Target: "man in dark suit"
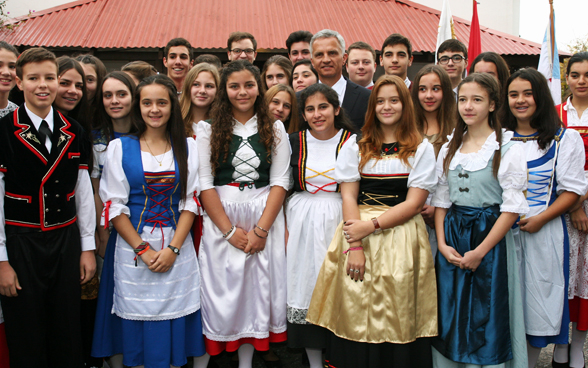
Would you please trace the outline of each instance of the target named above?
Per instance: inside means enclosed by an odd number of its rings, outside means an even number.
[[[319,76],[319,81],[331,87],[337,92],[341,105],[356,129],[360,130],[363,125],[370,95],[370,90],[360,86],[343,77],[342,72],[347,56],[345,52],[345,42],[342,36],[338,32],[326,29],[316,33],[312,38],[310,43],[311,61]]]

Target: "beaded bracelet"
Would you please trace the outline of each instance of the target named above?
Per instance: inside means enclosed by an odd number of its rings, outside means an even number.
[[[227,239],[227,241],[236,233],[237,229],[236,225],[235,227],[234,225],[231,230],[227,235],[225,238],[226,241]]]
[[[229,231],[222,235],[223,237],[223,238],[227,239],[227,238],[235,229],[235,225],[232,225],[231,229]]]
[[[347,254],[349,251],[362,250],[363,250],[363,247],[359,246],[357,247],[352,247],[348,249],[345,251],[343,251],[343,254]]]

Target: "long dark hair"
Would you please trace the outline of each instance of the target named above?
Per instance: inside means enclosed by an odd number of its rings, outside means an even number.
[[[498,54],[494,52],[488,51],[480,54],[475,58],[470,66],[469,74],[473,74],[475,69],[476,64],[481,61],[493,63],[496,67],[497,72],[497,76],[501,89],[501,93],[506,94],[506,83],[510,75],[509,67],[505,60]]]
[[[517,120],[511,110],[509,103],[509,95],[508,88],[513,81],[518,78],[528,81],[531,85],[534,100],[537,108],[531,118],[530,126],[538,131],[538,144],[541,149],[547,148],[556,134],[558,130],[562,125],[557,112],[553,107],[554,103],[549,87],[545,78],[541,73],[534,69],[530,68],[524,68],[517,71],[510,76],[506,84],[506,91],[503,93],[502,104],[500,111],[500,120],[505,128],[515,131],[517,127]]]
[[[461,88],[464,84],[471,83],[475,83],[485,90],[489,97],[489,103],[494,102],[495,106],[494,111],[490,111],[488,117],[489,126],[495,131],[496,137],[499,147],[502,147],[502,126],[497,118],[498,110],[500,106],[500,96],[501,90],[497,80],[492,76],[486,73],[473,73],[462,80],[458,87],[458,96]],[[447,175],[449,165],[455,154],[463,142],[463,137],[468,127],[459,113],[452,140],[449,143],[447,155],[443,165],[444,171]],[[500,167],[501,153],[500,148],[494,153],[493,162],[493,174],[496,178]]]
[[[96,127],[100,130],[100,134],[108,143],[115,138],[114,130],[111,117],[106,112],[103,100],[103,86],[105,81],[109,79],[116,79],[125,85],[129,91],[131,97],[134,101],[136,88],[134,81],[125,73],[120,71],[115,71],[106,75],[100,85],[98,85],[96,93],[96,100],[95,98],[97,109],[95,119]],[[129,133],[132,133],[135,127],[133,124]]]
[[[257,125],[258,133],[265,148],[269,160],[271,160],[271,153],[274,146],[275,134],[273,127],[273,119],[269,116],[263,93],[259,69],[245,60],[236,60],[225,65],[221,72],[220,84],[210,112],[212,122],[210,142],[211,150],[211,166],[213,175],[215,175],[221,156],[224,163],[228,156],[232,139],[232,135],[234,119],[232,112],[232,106],[227,93],[227,83],[228,79],[234,72],[247,71],[252,74],[257,84],[259,95],[256,99],[254,105],[254,111],[257,116]]]
[[[306,102],[308,99],[316,94],[320,94],[324,96],[328,103],[333,106],[334,110],[337,110],[340,106],[339,100],[337,92],[325,84],[319,83],[310,86],[303,90],[300,95],[300,108],[304,116]],[[344,129],[352,132],[356,131],[349,119],[344,110],[341,108],[339,114],[334,117],[334,127],[337,129]],[[303,119],[299,124],[299,130],[311,129],[308,123],[305,119]],[[294,115],[298,112],[292,111],[292,115]]]
[[[83,69],[79,62],[68,56],[62,56],[57,59],[58,67],[58,76],[60,77],[69,70],[74,69],[79,73],[82,78],[82,96],[79,102],[72,110],[66,114],[77,121],[89,132],[91,128],[90,121],[88,121],[88,107],[85,74]]]
[[[424,135],[426,122],[425,113],[419,99],[419,86],[421,78],[428,74],[436,74],[440,81],[443,99],[437,111],[437,121],[439,125],[439,133],[434,142],[431,142],[435,148],[436,155],[443,144],[447,142],[447,137],[454,129],[457,111],[452,85],[448,74],[441,66],[432,64],[424,67],[418,72],[413,82],[413,86],[411,90],[411,94],[415,111],[416,121],[417,126],[420,132]]]
[[[365,124],[362,128],[362,137],[358,143],[361,158],[359,166],[360,171],[368,163],[371,158],[379,159],[382,145],[384,142],[384,134],[375,111],[379,92],[382,87],[388,85],[392,85],[396,87],[402,107],[402,116],[396,124],[395,134],[399,145],[398,158],[410,167],[408,160],[409,156],[417,150],[418,146],[422,141],[422,136],[416,125],[413,102],[410,93],[403,80],[399,76],[384,75],[378,79],[374,86],[369,99],[365,120]]]
[[[141,114],[140,98],[142,89],[146,86],[156,84],[167,89],[171,105],[171,114],[166,126],[166,131],[169,135],[173,153],[176,163],[179,167],[181,190],[181,196],[182,200],[186,199],[187,182],[188,172],[188,152],[185,131],[175,85],[167,75],[159,74],[145,78],[140,82],[136,90],[135,97],[133,102],[132,119],[136,129],[136,136],[140,138],[143,135],[147,128]],[[196,152],[191,153],[196,155]]]

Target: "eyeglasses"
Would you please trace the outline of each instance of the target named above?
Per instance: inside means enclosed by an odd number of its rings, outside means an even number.
[[[447,65],[450,59],[455,63],[460,63],[463,59],[464,61],[464,57],[460,55],[454,55],[450,57],[444,56],[440,58],[439,57],[438,63],[442,65]]]
[[[244,52],[245,54],[250,56],[254,54],[255,50],[253,49],[244,49],[234,48],[236,49],[232,49],[231,52],[236,55],[240,55]]]

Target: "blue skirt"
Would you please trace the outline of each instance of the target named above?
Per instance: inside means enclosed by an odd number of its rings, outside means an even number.
[[[483,365],[493,365],[502,363],[513,358],[510,333],[507,255],[506,240],[502,239],[493,249],[488,252],[475,272],[461,269],[448,262],[439,251],[436,256],[436,270],[438,289],[439,337],[433,340],[433,346],[445,357],[455,362]],[[444,224],[446,243],[454,248],[462,255],[475,248],[485,239],[500,214],[499,206],[480,208],[453,205],[446,216]]]
[[[128,366],[136,366],[143,365],[147,368],[169,368],[170,364],[176,366],[181,366],[187,363],[187,356],[202,356],[205,352],[200,310],[184,317],[171,320],[155,321],[136,321],[123,319],[112,313],[114,289],[114,257],[116,244],[117,232],[113,230],[109,239],[105,256],[99,292],[92,351],[92,356],[99,357],[108,357],[119,354],[123,354],[123,365]]]

